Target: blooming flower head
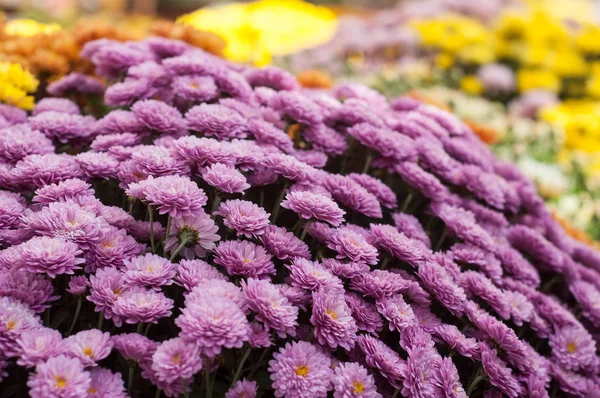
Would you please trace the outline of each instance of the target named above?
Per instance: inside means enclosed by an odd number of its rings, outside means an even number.
[[[91,188],[91,185],[84,181],[76,178],[74,179],[69,179],[53,184],[46,185],[37,189],[36,189],[33,201],[43,205],[55,202],[64,202],[70,200],[76,200],[80,197],[85,196],[93,196],[94,192]]]
[[[186,341],[193,343],[198,346],[203,354],[212,357],[218,355],[223,348],[241,348],[244,342],[249,339],[250,329],[249,323],[241,308],[233,301],[224,297],[213,297],[209,294],[198,295],[192,299],[186,301],[186,305],[181,311],[181,315],[175,320],[175,324],[181,328],[180,337]]]
[[[276,397],[289,397],[293,398],[312,397],[325,397],[331,386],[332,371],[330,367],[330,359],[325,355],[318,351],[316,347],[309,343],[300,340],[300,342],[288,343],[282,348],[277,353],[273,354],[273,359],[269,361],[269,368],[270,376]]]
[[[340,227],[333,233],[328,242],[328,247],[338,253],[336,257],[342,259],[347,258],[355,262],[363,262],[369,264],[376,264],[378,260],[378,256],[377,249],[368,243],[364,237],[359,233],[351,229]]]
[[[259,278],[276,272],[271,257],[264,248],[248,241],[224,241],[215,250],[215,263],[225,267],[230,275],[240,275],[246,277]]]
[[[158,289],[164,285],[170,285],[176,273],[174,264],[162,257],[149,253],[145,254],[147,255],[135,257],[125,261],[126,269],[123,276],[125,283],[130,286],[143,286]]]
[[[378,370],[381,375],[387,379],[389,383],[396,388],[400,388],[398,383],[404,379],[404,373],[406,369],[406,364],[398,355],[395,351],[379,340],[371,336],[365,335],[358,336],[358,345],[364,354],[367,365]]]
[[[102,83],[97,79],[91,76],[85,74],[74,72],[72,72],[64,76],[48,85],[47,92],[54,96],[62,96],[69,92],[76,92],[84,94],[101,94],[104,90]]]
[[[17,340],[24,331],[40,328],[41,319],[32,311],[28,305],[11,297],[2,297],[0,300],[0,348],[5,355],[11,355],[19,351]]]
[[[395,193],[386,185],[381,181],[367,174],[350,173],[348,177],[359,184],[378,199],[382,205],[388,208],[393,209],[397,207],[397,198]]]
[[[159,344],[138,333],[131,333],[127,334],[112,335],[111,339],[115,348],[125,359],[134,361],[139,363],[142,362],[148,362],[150,361],[155,350],[158,345]]]
[[[82,172],[74,157],[66,154],[60,154],[49,153],[41,155],[33,154],[25,157],[17,163],[12,171],[12,176],[20,183],[28,185],[32,184],[38,187],[42,187],[48,184],[55,183],[68,179],[78,177],[82,174]]]
[[[510,397],[517,397],[521,389],[517,380],[512,374],[511,369],[507,367],[505,362],[498,358],[497,351],[489,348],[484,343],[480,343],[481,361],[483,368],[488,377],[490,383],[501,391],[501,392]]]
[[[439,365],[439,355],[429,347],[414,346],[407,351],[409,355],[404,373],[405,378],[403,384],[402,392],[403,396],[418,397],[434,396],[435,386],[435,370]]]
[[[236,382],[225,394],[225,398],[256,398],[258,388],[255,381],[250,381],[246,379],[243,379]]]
[[[79,359],[85,367],[97,366],[97,362],[107,357],[110,353],[113,347],[113,343],[110,338],[110,332],[103,333],[101,330],[95,329],[86,330],[69,337],[65,340],[65,344],[68,354],[69,355]]]
[[[322,265],[327,269],[333,274],[341,278],[351,279],[359,275],[364,273],[369,272],[370,268],[367,264],[360,262],[345,262],[337,259],[327,258],[322,260]]]
[[[171,231],[167,231],[168,236],[165,242],[165,249],[170,252],[173,253],[181,243],[186,242],[180,253],[184,258],[189,259],[196,257],[203,257],[206,253],[214,248],[216,243],[221,237],[216,233],[218,229],[213,220],[205,213],[201,212],[193,216],[172,219]]]
[[[430,253],[429,249],[419,241],[410,238],[389,225],[377,224],[372,224],[370,230],[373,237],[375,246],[385,251],[394,257],[410,264],[416,266],[428,257]]]
[[[71,277],[68,285],[67,292],[77,296],[78,295],[82,295],[86,292],[88,284],[87,276],[77,276]]]
[[[323,221],[338,227],[342,223],[345,212],[330,198],[321,194],[304,191],[295,191],[289,192],[281,203],[281,207],[289,209],[295,212],[302,218],[309,220],[314,220]]]
[[[19,124],[17,125],[0,129],[0,159],[13,164],[25,158],[26,156],[36,154],[40,155],[54,153],[54,147],[51,140],[42,133],[36,130],[32,130],[28,124]]]
[[[276,174],[288,180],[298,182],[311,181],[313,178],[312,174],[316,171],[312,167],[294,157],[294,156],[283,154],[275,153],[265,157],[263,163],[266,168]]]
[[[377,301],[376,305],[379,312],[381,314],[388,320],[390,330],[395,330],[402,331],[407,328],[417,325],[417,319],[410,305],[405,302],[400,294],[397,294]]]
[[[218,209],[214,214],[224,217],[224,225],[234,230],[239,234],[250,238],[254,236],[259,236],[263,234],[265,229],[269,224],[269,214],[264,209],[249,201],[235,199],[222,202]]]
[[[451,349],[466,357],[472,357],[478,353],[478,348],[477,341],[473,338],[467,338],[456,326],[447,324],[441,324],[434,327],[432,333],[436,341],[442,341]]]
[[[157,347],[152,357],[152,369],[159,380],[169,383],[171,383],[181,378],[186,379],[193,377],[203,366],[203,360],[200,354],[200,348],[195,344],[187,342],[180,338],[174,338],[163,342]]]
[[[52,279],[61,274],[73,274],[75,270],[79,269],[84,259],[77,257],[83,253],[75,243],[59,238],[54,238],[42,236],[33,238],[19,246],[19,250],[21,255],[21,267],[30,272],[46,274]]]
[[[62,353],[64,349],[62,337],[59,331],[44,327],[40,327],[23,331],[17,340],[18,347],[17,351],[18,355],[17,363],[22,366],[32,367]]]
[[[185,119],[190,129],[202,133],[207,136],[216,136],[216,138],[223,141],[233,138],[244,138],[246,134],[244,118],[236,111],[222,105],[214,104],[203,104],[192,107],[185,115]]]
[[[218,97],[219,90],[213,78],[206,76],[197,76],[185,75],[183,76],[175,76],[173,80],[173,86],[176,96],[185,101],[194,102],[208,102]]]
[[[409,214],[403,213],[398,212],[393,214],[392,217],[397,230],[405,235],[410,238],[418,240],[422,242],[429,248],[431,248],[431,244],[429,236],[427,235],[419,221],[415,216]]]
[[[354,345],[356,337],[357,328],[355,320],[351,315],[351,311],[344,299],[344,294],[340,291],[327,291],[323,288],[318,291],[313,293],[313,306],[311,322],[314,326],[314,332],[318,342],[323,345],[327,345],[333,348],[340,346],[349,351]]]
[[[131,157],[132,165],[135,170],[133,174],[138,174],[144,176],[152,176],[156,177],[181,174],[179,175],[188,174],[190,170],[187,164],[172,156],[171,151],[165,147],[157,146],[157,140],[153,146],[142,146],[134,148]]]
[[[246,281],[242,281],[242,286],[247,305],[255,314],[257,319],[262,322],[267,330],[273,329],[281,337],[288,335],[294,336],[297,324],[298,311],[298,307],[292,305],[277,287],[267,280],[259,280],[250,278]]]
[[[134,287],[127,290],[115,300],[112,310],[117,315],[123,318],[126,323],[134,324],[137,323],[157,323],[159,319],[170,316],[174,301],[166,297],[163,293],[138,287]]]
[[[246,178],[236,169],[221,163],[215,163],[203,169],[201,175],[205,182],[222,192],[231,193],[242,193],[251,186],[246,182]]]
[[[129,195],[137,198],[150,205],[157,207],[159,214],[168,214],[172,217],[177,218],[191,216],[200,211],[207,201],[205,193],[192,181],[188,177],[174,175],[154,178],[151,176],[146,180],[136,183],[130,184],[126,192]]]
[[[11,297],[29,306],[32,311],[39,313],[50,307],[52,301],[56,301],[57,297],[52,295],[54,290],[51,281],[42,275],[28,272],[17,267],[13,268],[0,270],[0,297]]]
[[[594,368],[598,366],[598,359],[595,354],[596,350],[596,344],[589,333],[580,326],[566,326],[557,330],[554,334],[550,336],[549,343],[552,350],[552,359],[566,369],[574,370]]]
[[[177,136],[183,135],[187,131],[185,121],[178,110],[161,101],[153,100],[141,100],[132,105],[131,110],[141,124],[150,130],[166,134]]]
[[[179,264],[177,271],[176,282],[188,291],[190,291],[202,281],[216,279],[227,280],[226,276],[220,273],[218,269],[201,260],[182,260]]]
[[[127,398],[124,383],[120,373],[114,373],[107,369],[98,367],[89,370],[91,381],[90,387],[87,392],[89,398],[97,398],[110,396],[116,398]]]
[[[41,132],[51,139],[56,139],[62,143],[70,142],[74,144],[78,144],[91,141],[95,119],[91,116],[85,116],[61,112],[50,110],[29,118],[29,122],[32,128]]]
[[[383,397],[377,391],[373,376],[369,374],[365,368],[358,363],[350,362],[345,362],[337,365],[334,370],[334,375],[332,378],[332,382],[334,390],[334,398],[349,398],[358,397],[379,398]]]
[[[348,177],[337,175],[329,175],[323,181],[324,185],[331,194],[335,200],[343,204],[350,209],[354,211],[365,215],[369,217],[378,218],[382,218],[382,213],[381,206],[377,198],[361,185]]]
[[[286,266],[291,270],[290,274],[291,284],[293,285],[309,291],[315,291],[322,287],[329,289],[342,290],[343,286],[341,280],[335,276],[319,263],[301,258],[294,258],[291,264]]]
[[[192,304],[198,300],[202,301],[207,298],[210,299],[224,298],[233,302],[242,310],[246,313],[246,308],[247,309],[244,296],[242,292],[241,288],[230,282],[218,279],[219,280],[204,280],[199,282],[185,297],[184,304],[191,303]]]
[[[285,260],[292,257],[310,258],[310,253],[308,245],[296,237],[293,233],[282,227],[270,225],[263,231],[265,232],[259,237],[263,245],[268,252],[275,257],[281,260]]]
[[[59,355],[37,365],[35,373],[31,373],[27,385],[30,389],[29,393],[32,398],[75,398],[87,396],[91,383],[90,373],[84,370],[84,367],[78,359],[68,357],[63,355]]]
[[[444,396],[452,398],[466,398],[467,396],[465,391],[461,384],[457,369],[451,358],[445,358],[440,361],[439,366],[434,372],[434,376],[437,388]]]
[[[32,115],[35,116],[44,112],[53,111],[66,113],[71,114],[80,114],[80,110],[77,104],[68,99],[64,98],[44,98],[38,102],[32,112]]]

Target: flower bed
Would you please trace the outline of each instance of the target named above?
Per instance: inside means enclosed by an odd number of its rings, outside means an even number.
[[[153,37],[140,42],[92,41],[80,53],[94,64],[96,74],[109,82],[102,101],[86,101],[91,86],[97,96],[102,86],[80,75],[69,75],[48,86],[48,92],[74,99],[45,97],[29,113],[3,104],[0,113],[8,125],[0,131],[0,243],[0,365],[14,395],[37,397],[189,397],[324,397],[332,391],[334,397],[528,396],[598,396],[596,341],[600,319],[597,306],[600,295],[600,253],[566,235],[537,194],[535,187],[514,165],[498,160],[457,116],[411,98],[388,101],[376,91],[360,85],[342,84],[330,90],[303,90],[293,76],[277,68],[259,69],[233,64],[179,41]]]

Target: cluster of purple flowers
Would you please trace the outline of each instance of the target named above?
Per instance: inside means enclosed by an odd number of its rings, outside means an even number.
[[[289,397],[497,397],[600,396],[600,365],[596,340],[600,335],[600,253],[568,237],[544,206],[533,185],[514,166],[496,160],[466,125],[449,113],[407,97],[389,101],[367,87],[345,83],[331,91],[302,89],[293,76],[277,68],[258,69],[230,63],[176,41],[154,38],[129,44],[103,40],[87,43],[82,53],[109,84],[104,93],[105,109],[65,99],[44,99],[30,114],[2,105],[0,113],[11,125],[0,130],[0,378],[20,387],[15,393],[40,398],[183,396],[234,398],[264,396]],[[61,80],[52,84],[59,95]]]

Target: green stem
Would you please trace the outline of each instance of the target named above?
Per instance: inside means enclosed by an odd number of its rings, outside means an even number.
[[[97,329],[101,330],[103,325],[104,319],[103,313],[101,311],[99,314],[99,319],[97,325]]]
[[[161,394],[161,390],[157,388],[157,390],[155,394],[155,398],[160,398]]]
[[[259,205],[261,208],[264,207],[264,190],[260,190],[259,197]]]
[[[176,249],[171,256],[169,260],[170,261],[172,262],[187,243],[187,240],[182,240],[182,241]]]
[[[133,386],[135,370],[135,365],[131,365],[129,366],[128,375],[128,381],[127,388],[128,394],[130,397],[133,389]]]
[[[211,215],[217,210],[219,205],[221,201],[221,196],[219,195],[217,190],[215,190],[215,193],[212,205],[211,211]]]
[[[472,392],[479,383],[481,381],[485,379],[487,377],[483,374],[479,374],[471,383],[467,391],[467,396],[471,396],[471,394]]]
[[[373,155],[371,151],[368,151],[368,154],[364,164],[362,173],[365,174],[367,174],[370,168],[371,163],[373,158]]]
[[[150,239],[152,252],[155,253],[156,251],[154,237],[153,218],[153,210],[152,206],[148,205],[148,215],[150,226]]]
[[[440,238],[434,250],[434,251],[438,251],[442,245],[445,240],[447,236],[447,232],[445,227],[441,237]]]
[[[50,320],[51,322],[50,313],[50,308],[47,308],[44,314],[44,320],[46,324],[47,327],[50,327]]]
[[[79,296],[78,298],[76,310],[72,321],[69,328],[67,332],[67,336],[70,335],[74,328],[80,312],[82,304],[82,296]]]
[[[253,367],[248,375],[248,378],[249,380],[258,369],[260,365],[261,362],[269,352],[270,351],[270,347],[268,347],[264,349],[259,358]]]
[[[398,395],[400,390],[397,389],[392,396],[392,398],[396,398]]]
[[[243,366],[250,354],[252,348],[253,347],[249,346],[243,356],[239,364],[231,384],[231,388],[237,382],[242,372]]]
[[[387,267],[390,260],[390,256],[386,256],[384,259],[380,268],[381,270],[385,270]]]
[[[145,336],[147,336],[149,331],[152,324],[150,323],[149,322],[146,326],[144,333]]]
[[[411,201],[413,197],[413,192],[411,192],[406,198],[403,204],[402,208],[402,212],[406,212]]]
[[[311,219],[306,222],[306,223],[302,233],[300,237],[300,240],[304,241],[304,239],[307,233],[309,228],[313,221],[312,219]]]
[[[161,244],[163,249],[163,254],[165,251],[165,242],[167,238],[171,235],[171,227],[172,219],[170,214],[169,213],[167,220],[166,232],[165,233],[162,239],[162,240]]]
[[[205,360],[205,393],[206,391],[205,397],[208,398],[212,398],[211,384],[210,381],[210,361],[207,357]]]
[[[272,212],[272,222],[274,225],[277,220],[279,214],[280,208],[280,204],[284,197],[286,193],[286,190],[289,184],[289,181],[285,180],[287,181],[285,182],[282,190],[274,205]]]
[[[136,333],[141,334],[143,330],[143,323],[139,322],[137,325]]]

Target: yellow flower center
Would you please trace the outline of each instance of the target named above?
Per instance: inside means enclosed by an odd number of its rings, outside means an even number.
[[[57,384],[57,388],[60,389],[66,387],[67,383],[66,379],[64,377],[60,376],[55,376],[55,380]]]
[[[333,320],[337,319],[337,316],[334,311],[328,309],[327,311],[326,309],[326,314],[330,316]]]
[[[88,394],[95,394],[97,391],[97,389],[95,388],[91,388],[87,390]]]
[[[172,357],[172,359],[173,363],[178,364],[180,361],[180,355],[178,354]]]
[[[86,356],[91,357],[93,353],[92,349],[90,347],[86,347],[83,351]]]
[[[200,87],[197,83],[193,82],[191,84],[190,82],[190,87],[194,88],[195,89],[201,88]]]
[[[364,389],[364,384],[358,381],[355,381],[353,384],[354,388],[354,392],[357,393],[361,393]]]
[[[11,330],[16,326],[16,322],[14,321],[9,321],[7,325],[7,329],[10,331]]]
[[[309,371],[309,368],[306,366],[298,366],[295,371],[296,375],[303,377],[306,377]]]
[[[146,268],[146,272],[147,271],[151,273],[153,272],[153,268],[154,267],[150,266]]]
[[[576,344],[573,342],[569,342],[568,344],[567,342],[567,347],[566,347],[569,353],[573,354],[576,350]]]
[[[118,296],[120,293],[120,288],[113,290],[113,293]]]
[[[244,258],[243,262],[246,263],[250,262],[250,260],[245,258]]]

